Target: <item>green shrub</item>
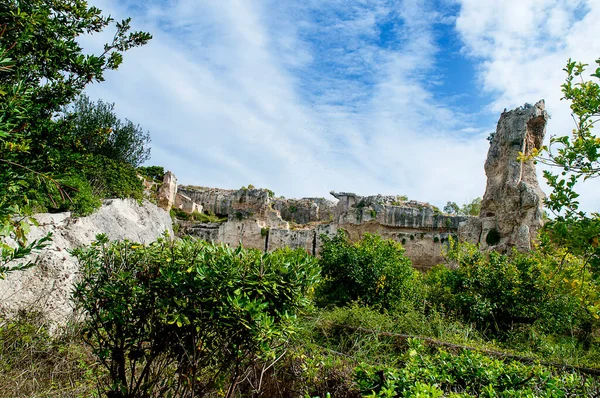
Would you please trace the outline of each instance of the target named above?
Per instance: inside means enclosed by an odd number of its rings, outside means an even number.
[[[309,303],[310,292],[319,275],[316,261],[302,250],[285,249],[269,253],[211,244],[187,238],[172,242],[162,239],[147,246],[126,241],[109,244],[105,236],[98,236],[98,242],[74,252],[80,263],[81,274],[72,297],[85,315],[84,338],[108,371],[112,382],[102,387],[107,393],[122,397],[163,396],[179,391],[178,396],[201,395],[209,389],[227,385],[233,390],[249,365],[258,360],[273,360],[276,356],[276,346],[281,347],[295,329],[295,318]]]
[[[418,339],[408,340],[407,351],[400,366],[376,366],[361,364],[356,368],[355,379],[364,397],[440,397],[444,396],[477,397],[528,397],[541,396],[552,397],[575,396],[592,396],[599,393],[599,386],[596,380],[574,373],[566,373],[556,372],[544,367],[527,365],[515,361],[495,359],[478,352],[464,350],[454,354],[442,349],[430,350]]]
[[[73,192],[71,202],[63,201],[65,210],[69,209],[73,211],[75,215],[84,216],[91,214],[101,206],[101,201],[98,197],[94,195],[92,188],[88,181],[78,176],[74,176],[63,180],[65,189],[69,190],[68,186],[76,190]]]
[[[333,238],[323,235],[320,263],[324,279],[317,294],[318,305],[323,306],[333,305],[342,306],[353,301],[359,301],[366,305],[379,307],[383,309],[406,304],[414,299],[418,290],[417,284],[419,274],[412,268],[410,260],[404,255],[404,250],[401,245],[391,240],[385,240],[376,235],[366,234],[360,242],[352,243],[344,232],[340,232]]]
[[[520,324],[536,324],[544,330],[559,333],[573,330],[589,316],[585,316],[586,311],[580,305],[580,298],[562,288],[557,270],[559,265],[555,258],[538,253],[524,254],[515,251],[509,255],[502,255],[496,252],[482,253],[475,246],[468,244],[461,244],[452,246],[448,253],[448,258],[457,264],[457,268],[451,269],[440,266],[431,271],[426,279],[430,287],[430,300],[440,306],[461,317],[468,322],[474,322],[480,330],[488,330],[496,334],[505,333]]]
[[[160,183],[163,181],[165,173],[164,167],[160,166],[142,166],[137,168],[137,172],[141,175],[155,182]]]
[[[101,156],[117,162],[125,163],[133,167],[137,167],[150,158],[150,136],[148,132],[144,132],[140,125],[136,125],[126,118],[124,122],[117,118],[114,108],[115,104],[107,103],[100,100],[94,103],[84,94],[80,94],[72,103],[62,109],[63,115],[61,120],[68,124],[70,137],[88,152],[96,156]]]
[[[94,194],[101,198],[133,198],[139,200],[143,199],[143,185],[141,181],[137,176],[136,168],[127,163],[111,159],[101,155],[97,155],[87,164],[84,170],[84,174],[92,187]]]

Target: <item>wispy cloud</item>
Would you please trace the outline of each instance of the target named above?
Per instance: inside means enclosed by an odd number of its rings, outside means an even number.
[[[552,117],[548,126],[549,135],[568,135],[574,127],[568,103],[560,100],[562,95],[560,86],[566,76],[562,70],[569,58],[592,64],[600,55],[600,43],[596,38],[600,37],[600,3],[593,0],[539,0],[515,2],[508,0],[485,2],[474,0],[461,0],[461,11],[456,23],[457,30],[463,38],[465,52],[480,61],[479,78],[483,88],[491,97],[489,109],[496,112],[528,102],[532,103],[542,98],[546,99],[546,106]],[[600,211],[600,194],[597,181],[590,180],[582,189],[581,203],[587,210]]]
[[[173,170],[183,183],[236,188],[249,183],[273,189],[287,196],[326,196],[330,190],[347,190],[364,194],[397,193],[443,205],[448,199],[460,202],[482,195],[486,184],[483,168],[487,147],[486,135],[491,131],[497,110],[537,99],[541,93],[534,77],[520,79],[526,87],[512,81],[514,70],[504,71],[496,78],[492,74],[517,52],[523,61],[533,50],[510,41],[536,34],[537,30],[514,23],[507,35],[497,19],[504,14],[465,0],[459,8],[451,0],[358,1],[354,2],[314,0],[300,2],[223,0],[219,1],[172,0],[123,3],[112,0],[93,2],[116,16],[133,16],[136,27],[150,30],[156,38],[148,45],[127,54],[122,69],[107,76],[107,82],[90,88],[90,95],[116,102],[118,112],[150,129],[153,139],[153,162]],[[443,68],[447,52],[440,43],[441,35],[453,35],[458,41],[457,31],[464,43],[465,62],[480,63],[478,79],[493,101],[480,104],[485,113],[466,113],[455,93],[445,93]],[[552,37],[535,39],[538,63],[524,63],[532,73],[555,48],[561,25],[570,32],[580,28],[589,16],[582,17],[581,7],[566,7],[564,12],[547,11],[555,23],[543,29],[554,30]],[[547,20],[537,18],[522,20],[537,26]],[[103,38],[87,39],[86,46],[99,45]],[[539,7],[551,7],[547,1]]]

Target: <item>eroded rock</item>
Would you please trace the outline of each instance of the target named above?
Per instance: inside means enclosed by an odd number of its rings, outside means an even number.
[[[539,230],[543,224],[543,202],[545,195],[540,189],[533,160],[523,161],[518,160],[520,153],[528,155],[535,149],[541,148],[546,130],[546,124],[549,118],[543,100],[533,105],[528,104],[508,112],[503,112],[499,120],[496,131],[493,136],[485,165],[487,180],[486,190],[481,206],[479,218],[463,224],[460,234],[464,239],[479,243],[482,249],[492,248],[501,252],[509,252],[513,247],[520,251],[530,250]]]
[[[177,190],[177,179],[173,173],[169,171],[164,174],[163,182],[158,191],[157,198],[159,207],[167,211],[169,211],[173,206],[175,202]]]
[[[49,320],[64,324],[72,313],[73,309],[70,299],[72,286],[76,278],[78,267],[76,260],[68,251],[89,244],[95,239],[97,234],[104,233],[112,240],[128,239],[139,243],[149,243],[155,240],[166,231],[173,235],[172,222],[168,213],[148,201],[140,205],[134,199],[111,199],[105,201],[100,209],[90,216],[75,218],[69,213],[47,214],[38,214],[34,216],[39,223],[39,227],[32,227],[28,240],[40,239],[49,232],[53,233],[52,243],[40,252],[32,255],[24,261],[35,260],[36,266],[27,270],[9,273],[5,280],[0,280],[0,310],[15,311],[21,309],[29,309],[42,310]]]

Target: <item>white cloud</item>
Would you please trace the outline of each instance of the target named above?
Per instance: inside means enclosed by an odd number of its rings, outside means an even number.
[[[548,125],[548,135],[568,135],[573,127],[568,103],[560,100],[562,96],[560,87],[566,74],[562,71],[569,58],[591,64],[600,56],[600,43],[596,38],[600,37],[600,3],[596,0],[534,0],[517,2],[510,0],[487,1],[473,0],[460,0],[461,10],[455,25],[465,44],[464,50],[471,56],[481,60],[479,77],[483,87],[492,97],[490,109],[495,112],[520,105],[526,102],[532,103],[542,98],[546,99],[546,107],[552,117]],[[600,211],[600,194],[597,181],[592,180],[582,188],[581,204],[588,210]]]
[[[149,129],[153,138],[153,163],[172,169],[183,183],[230,188],[251,184],[270,188],[285,196],[327,196],[330,190],[354,191],[361,194],[404,194],[442,206],[449,199],[460,203],[483,194],[485,186],[483,167],[488,145],[485,138],[493,126],[476,125],[478,115],[465,114],[438,99],[430,89],[437,83],[438,49],[435,25],[452,23],[454,17],[434,8],[433,2],[422,0],[355,2],[311,0],[306,2],[246,1],[238,0],[145,2],[143,8],[129,8],[115,0],[102,0],[97,6],[117,16],[134,16],[134,26],[151,31],[155,37],[149,45],[126,54],[124,63],[118,72],[108,74],[106,82],[89,88],[92,96],[115,102],[118,112]],[[465,53],[482,61],[479,79],[493,100],[487,111],[495,112],[545,97],[554,115],[556,105],[549,99],[560,83],[564,52],[573,49],[599,45],[590,41],[599,35],[588,14],[581,22],[573,17],[576,8],[565,2],[538,0],[530,2],[487,2],[464,0],[455,25],[465,43]],[[380,45],[380,22],[394,22],[388,34],[394,35],[393,45]],[[100,39],[89,39],[85,46],[100,45]],[[574,51],[568,55],[575,57],[583,53]]]

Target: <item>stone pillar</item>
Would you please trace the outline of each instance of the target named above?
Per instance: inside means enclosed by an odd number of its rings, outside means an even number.
[[[162,185],[160,186],[157,197],[158,201],[158,206],[164,210],[169,211],[172,207],[175,201],[177,190],[177,178],[171,171],[167,171],[164,176]]]
[[[461,227],[459,234],[465,240],[479,242],[482,249],[492,249],[502,252],[508,252],[514,247],[521,252],[530,250],[540,228],[543,224],[543,202],[545,195],[540,189],[533,161],[518,161],[519,153],[530,154],[534,148],[539,149],[543,144],[547,121],[549,117],[545,109],[545,104],[543,99],[534,105],[527,104],[514,110],[502,113],[491,142],[485,166],[487,183],[479,217],[469,220]]]

